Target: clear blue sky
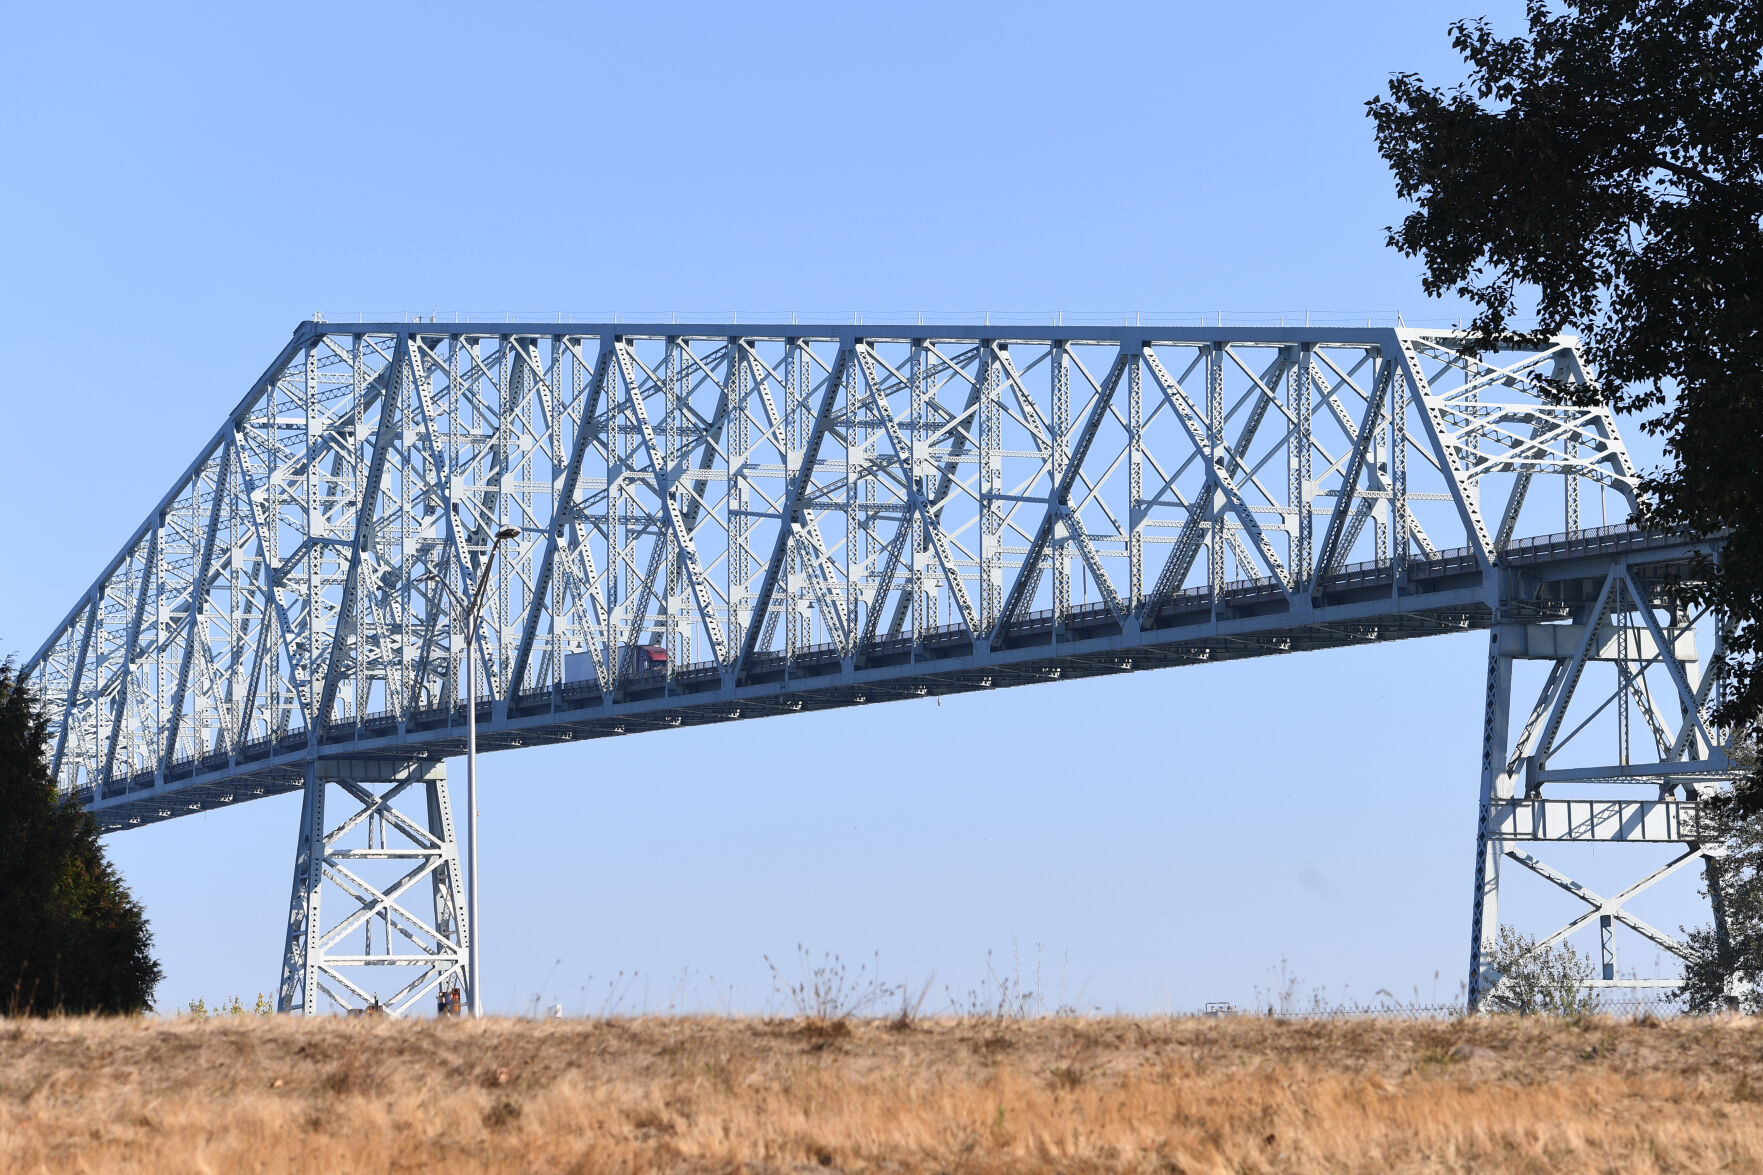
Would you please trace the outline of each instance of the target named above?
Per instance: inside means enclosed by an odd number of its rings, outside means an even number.
[[[1396,69],[1455,79],[1446,23],[1481,11],[1516,30],[1521,4],[1369,0],[1342,4],[647,6],[26,6],[12,10],[0,109],[12,163],[0,192],[0,305],[12,339],[0,375],[0,650],[33,651],[304,316],[418,312],[995,310],[1407,313],[1409,321],[1451,321],[1459,307],[1422,298],[1417,265],[1383,247],[1384,227],[1401,215],[1362,105]],[[761,955],[790,956],[798,942],[861,960],[880,950],[884,974],[962,993],[1041,944],[1047,997],[1141,1012],[1249,998],[1283,959],[1309,984],[1355,995],[1456,996],[1465,963],[1485,638],[1476,635],[732,725],[493,756],[483,762],[485,994],[495,1009],[543,992],[573,1008],[620,970],[642,972],[626,1006],[715,1005],[710,976],[739,1009],[763,1009],[772,985]],[[150,913],[167,973],[160,1006],[275,987],[299,800],[285,797],[110,837],[110,850]],[[1663,898],[1646,916],[1673,928],[1694,910]]]

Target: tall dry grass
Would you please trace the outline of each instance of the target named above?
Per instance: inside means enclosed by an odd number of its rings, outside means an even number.
[[[1498,1019],[1437,1023],[1099,1019],[822,1024],[717,1018],[590,1021],[391,1022],[236,1018],[200,1022],[155,1020],[0,1022],[0,1169],[9,1172],[770,1172],[817,1170],[893,1172],[1763,1172],[1763,1026],[1749,1020],[1568,1024]]]

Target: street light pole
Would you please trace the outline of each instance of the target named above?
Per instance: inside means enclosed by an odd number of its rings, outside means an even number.
[[[474,610],[468,619],[465,651],[467,704],[466,736],[467,816],[467,876],[468,928],[467,966],[471,1016],[476,1020],[482,1017],[480,993],[480,941],[478,867],[478,814],[476,768],[476,718],[475,655],[477,616]],[[486,561],[485,573],[486,579],[490,564]],[[491,562],[495,554],[492,546]]]
[[[467,977],[471,1014],[474,1019],[482,1018],[481,979],[481,939],[479,914],[478,859],[478,814],[476,772],[476,725],[477,693],[475,683],[475,649],[482,604],[497,551],[502,542],[519,536],[518,527],[506,526],[497,531],[474,592],[464,611],[465,643],[466,733],[467,819],[467,931],[470,939],[467,948]],[[459,603],[458,595],[447,581],[437,575],[433,577]]]

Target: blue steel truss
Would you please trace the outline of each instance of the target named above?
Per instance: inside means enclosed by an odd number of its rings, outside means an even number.
[[[1556,394],[1589,379],[1572,339],[1466,357],[1454,333],[1419,329],[375,323],[338,325],[306,321],[26,667],[53,720],[55,779],[113,831],[303,787],[344,778],[428,781],[433,839],[410,851],[433,868],[456,868],[436,807],[438,761],[463,750],[463,658],[477,659],[479,741],[486,751],[885,700],[1492,628],[1472,986],[1482,987],[1500,855],[1521,839],[1569,839],[1544,784],[1646,780],[1654,805],[1604,839],[1671,839],[1700,861],[1693,803],[1727,765],[1707,714],[1711,675],[1695,674],[1695,616],[1671,604],[1665,585],[1691,566],[1697,542],[1633,529],[1636,475],[1609,412]],[[1623,750],[1574,769],[1550,765],[1586,666],[1612,669]],[[447,592],[475,584],[497,531],[507,527],[474,648],[455,634]],[[1548,703],[1519,738],[1510,728],[1511,662],[1551,661]],[[435,881],[440,939],[459,942],[456,876]],[[1639,775],[1628,749],[1631,712],[1658,745],[1652,773]],[[1647,682],[1681,700],[1668,721]]]

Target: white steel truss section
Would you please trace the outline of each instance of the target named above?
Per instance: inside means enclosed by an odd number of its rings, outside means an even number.
[[[395,1016],[424,1008],[426,998],[460,987],[463,1006],[473,1006],[464,960],[470,942],[444,768],[438,763],[405,764],[343,760],[311,765],[306,778],[277,1011],[317,1015],[321,1010],[364,1011],[373,1006]]]
[[[1732,781],[1724,734],[1712,721],[1714,674],[1704,671],[1697,640],[1718,660],[1720,632],[1714,617],[1675,598],[1667,571],[1643,559],[1618,554],[1533,569],[1518,558],[1505,574],[1514,581],[1490,636],[1487,711],[1471,952],[1470,1002],[1475,1005],[1501,981],[1492,961],[1502,902],[1502,861],[1512,862],[1583,904],[1583,911],[1537,938],[1538,950],[1597,924],[1602,986],[1672,986],[1675,981],[1620,978],[1615,970],[1618,927],[1669,954],[1687,958],[1684,943],[1638,916],[1627,903],[1687,866],[1706,861],[1717,931],[1724,932],[1714,845],[1703,843],[1698,803]],[[1680,850],[1608,898],[1539,855],[1564,845],[1675,843]],[[1534,702],[1523,716],[1512,712],[1515,666],[1532,662],[1543,672]]]
[[[296,743],[313,748],[454,711],[461,660],[441,599],[474,578],[499,527],[519,532],[497,565],[477,649],[493,713],[521,696],[587,686],[616,702],[631,646],[665,646],[669,680],[696,669],[735,683],[815,651],[866,665],[879,647],[916,649],[950,635],[1001,648],[1028,624],[1063,636],[1073,616],[1104,617],[1125,633],[1162,627],[1197,594],[1221,609],[1226,584],[1269,584],[1296,610],[1314,606],[1349,566],[1407,568],[1456,548],[1489,565],[1549,511],[1538,477],[1560,484],[1560,532],[1575,533],[1587,482],[1625,519],[1634,473],[1606,412],[1560,406],[1549,382],[1585,380],[1569,340],[1514,357],[1461,358],[1451,337],[1415,331],[1010,331],[504,327],[334,326],[307,323],[191,469],[29,665],[55,711],[58,776],[68,788],[164,776],[168,767]]]
[[[1574,536],[1594,485],[1603,522],[1628,518],[1635,474],[1605,410],[1563,406],[1560,388],[1587,379],[1571,341],[1466,359],[1453,335],[1419,331],[708,327],[305,323],[203,453],[28,665],[51,710],[63,788],[140,792],[248,758],[335,753],[386,733],[457,724],[462,657],[478,657],[491,719],[593,693],[608,707],[631,701],[633,647],[665,647],[664,693],[709,682],[730,690],[827,656],[856,672],[901,649],[912,664],[954,640],[980,655],[1107,624],[1129,644],[1154,630],[1228,619],[1230,591],[1270,590],[1291,619],[1332,603],[1373,569],[1399,597],[1414,574],[1469,556],[1488,572],[1505,549],[1540,530]],[[473,582],[499,528],[518,532],[497,562],[476,649],[458,645],[443,600]]]
[[[465,657],[476,658],[480,744],[490,750],[867,702],[1488,628],[1493,630],[1478,836],[1475,995],[1492,981],[1479,961],[1497,926],[1500,859],[1563,888],[1537,854],[1576,841],[1695,844],[1694,799],[1723,780],[1722,736],[1706,719],[1710,676],[1697,673],[1692,618],[1659,594],[1711,544],[1634,527],[1635,470],[1570,338],[1464,356],[1462,335],[1417,329],[467,323],[336,323],[305,322],[25,667],[52,720],[56,781],[114,830],[296,789],[338,761],[433,763],[463,748]],[[504,528],[474,647],[454,633],[448,599],[474,585]],[[1531,717],[1510,730],[1514,662],[1549,667]],[[1639,931],[1625,889],[1608,899],[1578,889],[1615,927]]]

